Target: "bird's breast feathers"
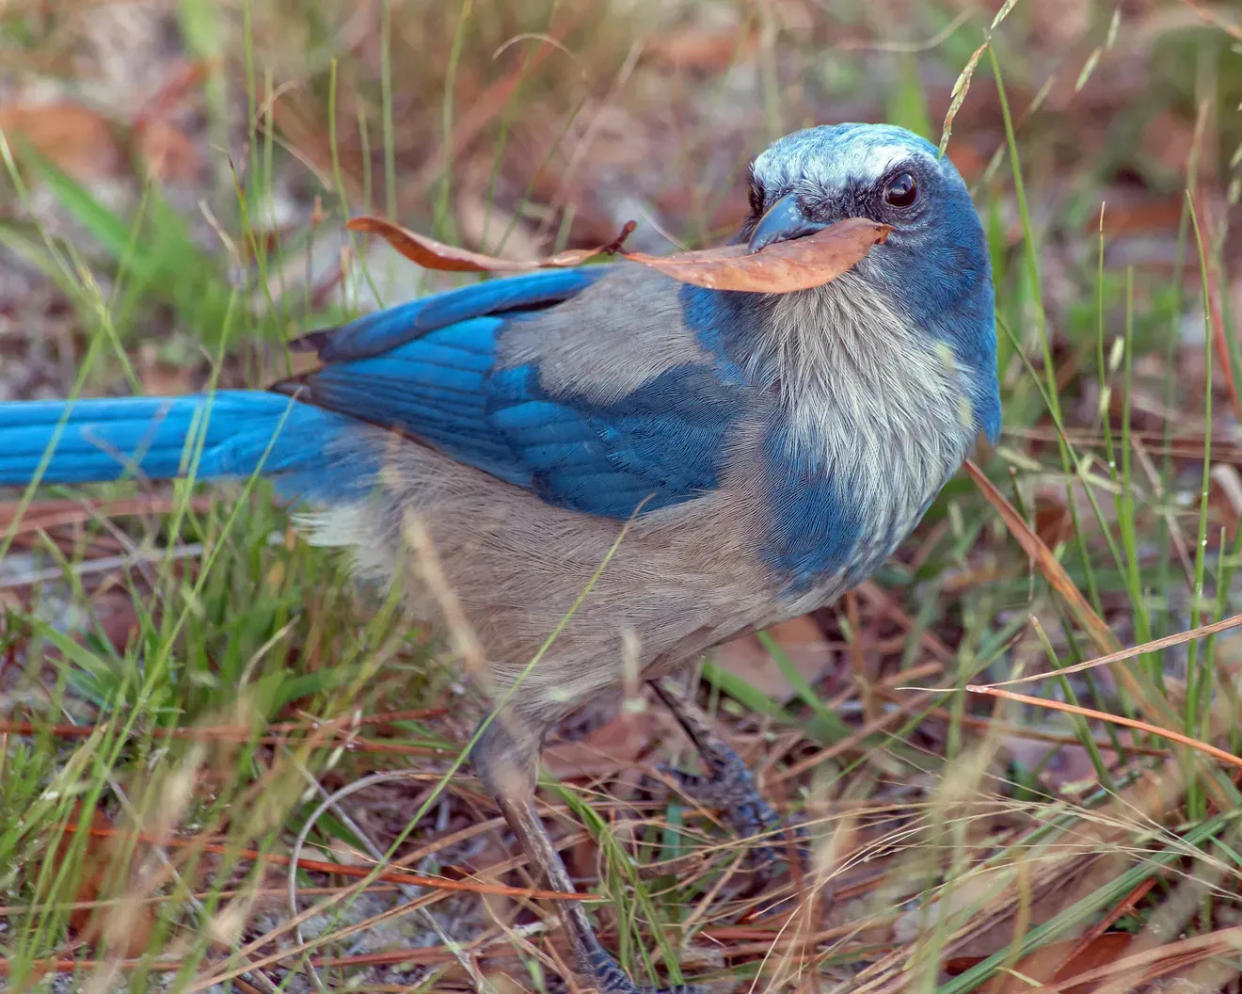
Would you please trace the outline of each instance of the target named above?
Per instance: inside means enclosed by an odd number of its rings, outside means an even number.
[[[976,372],[960,361],[951,348],[915,326],[885,296],[856,274],[847,274],[825,287],[776,298],[754,361],[765,364],[780,398],[780,414],[764,434],[756,484],[766,498],[770,522],[764,547],[764,560],[788,577],[790,592],[806,591],[837,575],[846,587],[872,571],[912,529],[938,491],[959,466],[979,432],[969,398]]]

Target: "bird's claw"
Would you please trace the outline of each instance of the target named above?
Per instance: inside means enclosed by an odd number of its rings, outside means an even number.
[[[613,957],[601,948],[597,948],[580,964],[584,971],[591,977],[601,994],[711,994],[711,988],[702,985],[688,984],[677,984],[664,987],[641,986],[634,983]]]
[[[713,771],[711,775],[689,773],[664,764],[657,764],[657,770],[670,778],[687,797],[704,806],[722,811],[729,826],[739,838],[757,840],[747,850],[746,859],[749,866],[762,876],[770,876],[781,862],[788,862],[795,854],[804,868],[812,865],[810,851],[806,845],[806,834],[803,829],[786,825],[778,812],[760,796],[752,775],[734,752],[731,756],[714,755],[706,758]],[[786,842],[791,834],[794,849],[793,853]]]

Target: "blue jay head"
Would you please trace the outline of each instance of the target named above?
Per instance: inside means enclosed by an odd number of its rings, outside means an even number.
[[[968,228],[958,234],[971,235],[981,244],[983,234],[965,186],[952,163],[923,138],[894,125],[844,124],[806,129],[783,137],[756,158],[750,168],[750,216],[746,226],[751,252],[770,244],[808,234],[847,217],[860,216],[893,225],[893,242],[911,243],[929,234],[938,235],[945,226]]]
[[[979,372],[979,397],[988,401],[987,432],[993,435],[999,419],[999,401],[995,399],[995,324],[990,262],[981,224],[966,187],[954,165],[926,140],[898,126],[850,123],[806,129],[781,138],[755,159],[750,170],[750,215],[740,234],[754,252],[772,243],[809,234],[848,217],[864,217],[893,226],[886,243],[876,246],[852,271],[898,307],[919,330],[950,346],[958,358]]]

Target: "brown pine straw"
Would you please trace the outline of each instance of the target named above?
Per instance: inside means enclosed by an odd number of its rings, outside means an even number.
[[[1100,720],[1132,728],[1162,737],[1197,750],[1235,767],[1242,768],[1242,758],[1210,744],[1193,738],[1182,733],[1143,721],[1063,702],[1018,693],[987,685],[966,685],[965,690],[971,693],[981,694]]]
[[[330,719],[321,719],[308,715],[300,719],[268,724],[267,729],[271,734],[313,730],[320,731],[337,727],[385,724],[442,717],[450,712],[446,707],[398,710],[358,716],[349,715]],[[143,732],[157,738],[202,739],[227,739],[235,736],[247,741],[251,731],[249,727],[241,725],[202,725],[188,728],[153,728]],[[0,733],[9,732],[15,734],[49,734],[60,737],[87,737],[97,731],[102,732],[108,728],[108,723],[43,725],[30,722],[0,721]]]
[[[268,734],[255,736],[249,727],[241,725],[198,726],[186,728],[152,728],[142,733],[158,739],[250,743],[261,745],[288,745],[307,740],[290,733],[312,733],[322,747],[340,747],[355,753],[390,754],[430,757],[455,754],[456,749],[410,745],[402,743],[364,738],[355,733],[360,726],[437,718],[447,714],[450,709],[438,707],[385,712],[357,717],[348,715],[322,720],[311,717],[268,725]],[[25,735],[47,734],[61,738],[86,738],[109,731],[109,722],[94,724],[60,724],[46,725],[33,721],[0,720],[0,737],[8,734]]]
[[[108,501],[86,500],[47,500],[31,502],[17,518],[22,509],[20,502],[0,502],[0,528],[12,528],[12,534],[17,535],[72,524],[80,524],[94,519],[168,513],[187,503],[190,509],[198,513],[205,513],[212,506],[213,498],[208,496],[194,496],[187,502],[172,495],[149,495]]]
[[[1142,970],[1141,980],[1147,982],[1211,958],[1237,955],[1242,949],[1242,926],[1231,926],[1226,928],[1176,941],[1116,959],[1112,963],[1085,971],[1072,977],[1060,979],[1051,984],[1030,987],[1028,994],[1052,994],[1115,979]]]
[[[1089,660],[1057,669],[988,684],[992,688],[1005,687],[1064,676],[1100,666],[1122,661],[1150,652],[1156,652],[1228,630],[1242,625],[1242,612],[1212,623],[1201,625],[1192,629],[1153,640]]]
[[[1087,601],[1043,540],[1032,529],[1008,500],[972,460],[966,459],[963,466],[984,497],[1000,515],[1008,530],[1050,585],[1065,601],[1075,618],[1103,651],[1112,652],[1120,648],[1115,635]],[[1145,697],[1140,687],[1127,687],[1135,698],[1141,700]]]
[[[502,885],[421,875],[402,871],[380,870],[304,858],[297,859],[278,853],[263,853],[253,849],[237,849],[196,839],[171,836],[161,837],[104,826],[84,825],[72,822],[65,824],[65,832],[85,831],[92,837],[132,839],[138,842],[174,848],[191,848],[216,855],[232,855],[277,866],[296,866],[307,871],[327,873],[353,878],[414,885],[444,891],[466,892],[479,894],[533,898],[548,900],[601,900],[600,896]]]
[[[1000,515],[1010,533],[1053,589],[1061,596],[1073,616],[1103,653],[1113,654],[1122,650],[1119,640],[1082,594],[1047,545],[975,463],[967,458],[963,466],[984,497]],[[1110,671],[1140,709],[1168,723],[1176,721],[1177,717],[1167,700],[1129,667],[1113,666]],[[1231,800],[1216,782],[1208,777],[1203,787],[1221,809],[1229,808]],[[1128,724],[1129,720],[1097,712],[1083,712],[1115,723]],[[1137,725],[1172,739],[1174,734],[1156,727]],[[1223,751],[1219,751],[1226,762],[1242,765],[1242,761]],[[988,693],[988,688],[978,687],[973,692]],[[1031,703],[1051,703],[1028,697]],[[1199,748],[1194,739],[1184,743]]]

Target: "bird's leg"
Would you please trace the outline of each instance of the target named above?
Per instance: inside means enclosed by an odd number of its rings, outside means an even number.
[[[651,680],[650,685],[678,721],[700,753],[709,771],[706,776],[682,772],[663,765],[661,769],[675,780],[688,796],[705,806],[720,809],[735,832],[742,838],[761,836],[765,841],[750,851],[750,858],[760,869],[769,869],[781,860],[789,857],[789,850],[778,842],[787,830],[782,818],[760,795],[753,776],[740,756],[713,728],[707,716],[690,700],[661,681]],[[804,866],[811,865],[801,844],[804,840],[794,831],[793,836]]]
[[[495,800],[523,849],[552,889],[570,893],[575,889],[564,864],[541,822],[534,805],[538,744],[537,738],[508,726],[517,720],[503,713],[494,717],[474,747],[471,756],[476,771]],[[601,944],[580,901],[557,901],[579,971],[603,994],[702,994],[702,988],[689,985],[677,985],[666,988],[641,987],[635,984]]]

